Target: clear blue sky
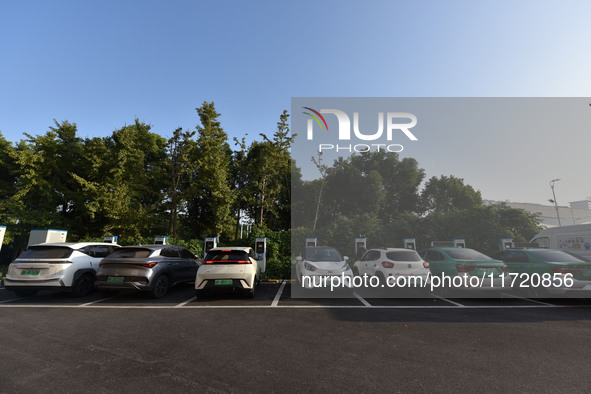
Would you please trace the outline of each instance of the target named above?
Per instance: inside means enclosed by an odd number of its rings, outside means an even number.
[[[194,108],[206,100],[215,102],[224,128],[231,137],[248,133],[251,139],[261,132],[272,133],[282,111],[290,108],[290,97],[572,96],[591,96],[591,2],[583,1],[250,1],[1,1],[0,6],[0,132],[11,142],[23,139],[22,133],[43,134],[54,119],[75,122],[82,137],[105,136],[137,118],[151,124],[154,131],[168,137],[176,127],[194,128],[198,121]],[[441,171],[463,177],[490,198],[543,203],[549,196],[521,191],[492,189],[470,169],[452,163]],[[582,199],[591,194],[589,183],[568,179],[569,165],[591,167],[591,155],[565,163],[556,163],[556,171],[546,178],[564,178],[556,187],[560,202]],[[583,144],[591,142],[590,135],[577,136]],[[428,176],[440,175],[436,169],[428,168]]]

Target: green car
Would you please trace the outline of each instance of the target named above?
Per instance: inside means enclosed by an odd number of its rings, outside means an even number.
[[[503,280],[503,275],[507,273],[507,267],[504,262],[494,259],[475,250],[466,248],[446,247],[435,247],[424,250],[421,254],[424,260],[429,263],[433,285],[440,290],[445,290],[450,296],[449,291],[455,292],[461,290],[473,290],[500,291],[509,286]]]
[[[510,249],[497,252],[493,254],[494,258],[501,260],[508,266],[511,279],[514,283],[513,288],[519,290],[528,288],[533,295],[561,295],[590,297],[591,293],[591,264],[571,254],[559,250],[540,248],[533,248],[529,249]]]

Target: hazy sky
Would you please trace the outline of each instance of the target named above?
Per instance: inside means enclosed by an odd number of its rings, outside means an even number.
[[[55,120],[76,122],[81,137],[105,136],[137,118],[151,124],[154,131],[168,137],[176,127],[194,128],[198,121],[194,108],[204,101],[215,101],[223,126],[231,136],[257,138],[259,132],[272,133],[283,109],[289,110],[291,97],[591,97],[591,1],[268,1],[0,1],[0,133],[11,142],[21,140],[23,132],[42,135]],[[477,160],[457,163],[433,149],[431,161],[445,164],[436,166],[420,162],[429,177],[443,173],[459,176],[482,191],[484,198],[529,202],[546,202],[551,196],[548,180],[562,178],[556,185],[557,199],[562,204],[591,196],[591,182],[583,175],[572,176],[573,168],[591,168],[591,157],[580,148],[591,144],[591,134],[571,134],[565,129],[558,135],[539,135],[551,145],[567,139],[579,147],[573,154],[555,158],[549,153],[550,169],[545,167],[536,188],[513,182],[505,186],[485,172]],[[505,168],[523,168],[523,156],[494,147]],[[497,140],[485,135],[480,143],[477,138],[461,139],[460,149],[469,150],[473,145]],[[524,140],[499,131],[498,141]]]

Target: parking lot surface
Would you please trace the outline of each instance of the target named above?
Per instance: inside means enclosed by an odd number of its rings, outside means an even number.
[[[578,392],[591,390],[589,375],[591,355],[586,344],[591,334],[591,304],[590,300],[472,299],[365,299],[359,296],[348,299],[291,299],[289,282],[260,284],[254,299],[248,299],[228,294],[196,300],[192,286],[175,287],[162,299],[150,299],[141,293],[127,292],[106,296],[96,291],[85,298],[73,298],[67,293],[41,292],[31,297],[19,298],[0,288],[0,330],[4,334],[0,362],[0,392],[168,392],[243,392],[360,391],[501,392]]]

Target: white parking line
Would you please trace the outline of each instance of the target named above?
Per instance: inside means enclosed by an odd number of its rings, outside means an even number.
[[[85,307],[95,304],[99,302],[108,300],[119,297],[119,294],[118,294],[105,298],[103,298],[93,301],[82,304],[81,304],[78,306]]]
[[[194,296],[188,300],[185,301],[174,306],[174,308],[179,308],[184,306],[196,300],[197,298],[198,297]]]
[[[0,304],[2,304],[17,300],[21,299],[23,298],[15,298],[11,299],[2,301],[0,301]]]
[[[460,303],[442,297],[436,296],[438,298],[454,305],[458,307],[465,307],[467,306]]]
[[[518,299],[535,303],[548,306],[552,305],[554,304],[551,304],[534,299],[528,298],[524,298],[506,293],[502,293],[503,296],[506,296],[510,298]]]
[[[552,304],[551,304],[534,299],[529,298],[525,299],[525,300],[539,304],[544,305],[554,305]]]
[[[373,307],[373,305],[372,305],[358,294],[355,292],[353,292],[353,294],[361,303],[367,307]]]
[[[285,286],[287,282],[284,280],[282,280],[281,286],[280,286],[278,291],[274,298],[273,303],[272,301],[271,307],[278,307],[278,304],[283,291]]]
[[[471,306],[463,305],[459,306],[453,305],[444,305],[440,306],[430,305],[385,305],[379,306],[373,305],[370,307],[363,305],[282,305],[274,307],[271,305],[189,305],[182,308],[182,310],[191,309],[266,309],[270,308],[281,309],[370,309],[374,310],[379,309],[461,309],[465,310],[470,309],[541,309],[550,308],[554,309],[559,308],[591,308],[591,305],[516,305],[512,306],[498,305],[477,305]],[[0,305],[0,309],[5,308],[58,308],[81,309],[180,309],[170,305],[104,305],[98,304],[90,308],[79,305],[66,305],[30,304],[21,305],[15,304]]]

